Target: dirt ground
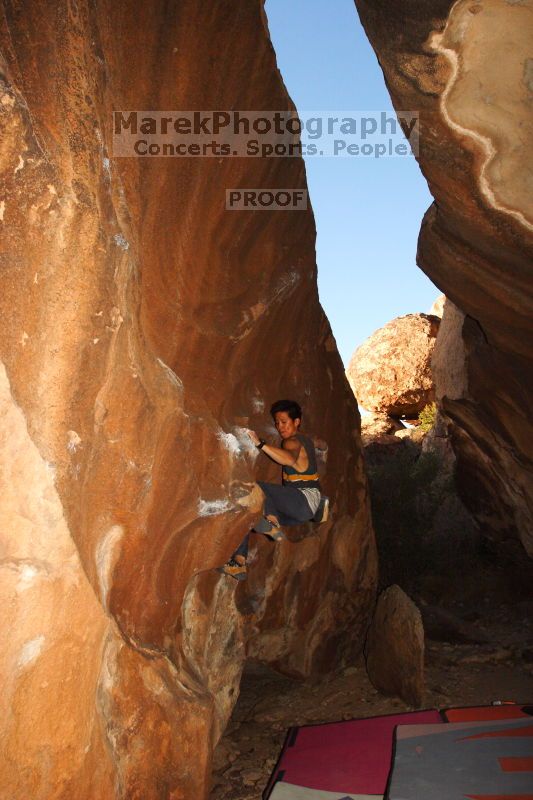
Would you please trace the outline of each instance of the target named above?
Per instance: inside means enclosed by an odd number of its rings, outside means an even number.
[[[288,728],[292,726],[343,720],[411,710],[402,700],[380,695],[368,681],[362,661],[340,669],[317,682],[298,682],[279,675],[262,665],[248,664],[242,679],[240,696],[227,729],[215,752],[212,791],[209,800],[259,800],[277,760]],[[426,685],[425,708],[444,708],[457,705],[489,704],[495,700],[512,700],[526,704],[533,704],[533,602],[528,601],[507,605],[490,606],[486,601],[466,614],[460,606],[453,609],[457,617],[469,621],[488,642],[484,644],[465,644],[426,640]]]

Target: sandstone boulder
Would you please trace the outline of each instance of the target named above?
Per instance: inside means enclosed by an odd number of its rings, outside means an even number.
[[[481,2],[441,0],[405,4],[389,0],[356,0],[359,16],[379,60],[395,109],[418,109],[421,129],[412,142],[421,144],[417,157],[434,199],[423,220],[417,250],[417,264],[465,316],[459,335],[466,360],[462,382],[464,390],[443,398],[442,409],[454,426],[453,444],[457,457],[460,483],[465,489],[464,498],[483,529],[498,537],[520,537],[526,550],[533,556],[533,284],[531,268],[533,261],[533,211],[528,171],[524,168],[533,150],[533,125],[531,111],[531,0],[488,0]]]
[[[363,414],[361,418],[361,432],[364,445],[374,437],[386,434],[393,434],[400,430],[404,430],[404,427],[400,421],[383,413],[371,413],[367,414]]]
[[[394,417],[406,417],[415,416],[435,397],[431,369],[431,358],[440,322],[439,317],[423,314],[410,314],[395,319],[376,331],[354,352],[347,370],[347,376],[358,401],[365,409]]]
[[[386,694],[397,695],[411,705],[417,707],[423,703],[424,693],[424,631],[421,614],[418,608],[399,586],[393,585],[382,592],[379,597],[373,619],[368,633],[366,647],[366,662],[368,675],[375,688]]]
[[[463,342],[462,333],[465,316],[450,300],[446,300],[443,310],[442,319],[435,347],[433,351],[431,367],[435,385],[435,399],[442,408],[442,401],[445,396],[450,400],[460,399],[466,392],[467,384],[465,347]]]
[[[359,417],[328,323],[318,301],[313,213],[226,212],[226,188],[241,186],[306,188],[304,162],[297,158],[118,158],[113,151],[113,111],[139,109],[294,109],[278,71],[261,3],[154,0],[141,6],[133,0],[44,4],[30,0],[23,7],[5,3],[0,14],[0,360],[0,427],[2,680],[2,790],[12,800],[42,797],[66,800],[204,798],[208,790],[211,751],[235,704],[245,658],[257,658],[299,677],[326,670],[347,651],[360,650],[375,590],[376,559],[359,435]],[[245,426],[274,441],[268,404],[286,396],[302,401],[305,430],[328,441],[324,489],[331,499],[330,521],[302,543],[254,543],[248,585],[239,585],[213,570],[226,560],[256,519],[262,500],[255,479],[279,480],[279,471],[246,440]]]
[[[397,438],[410,441],[418,444],[423,442],[427,436],[429,434],[419,426],[411,428],[405,428],[402,430],[396,431],[395,436]]]
[[[473,514],[485,536],[500,542],[512,544],[528,511],[529,478],[516,466],[516,451],[503,447],[497,434],[489,434],[488,421],[474,412],[479,406],[472,394],[472,375],[479,370],[474,353],[487,352],[487,345],[478,333],[476,351],[465,344],[464,331],[471,329],[472,323],[451,301],[447,300],[437,341],[433,354],[432,363],[439,414],[446,429],[446,434],[457,460],[457,487],[462,500]],[[509,386],[498,382],[498,390],[490,388],[488,373],[484,378],[487,389],[496,399],[500,392],[509,392]],[[517,389],[512,406],[504,417],[506,426],[511,424],[516,404],[523,396]],[[523,543],[533,552],[530,533],[523,530]],[[516,476],[516,483],[508,481],[511,474]],[[523,436],[527,436],[527,421]]]

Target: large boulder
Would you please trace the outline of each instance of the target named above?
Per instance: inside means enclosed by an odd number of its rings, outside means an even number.
[[[0,17],[0,230],[0,485],[1,493],[2,723],[0,734],[3,794],[13,800],[41,797],[57,800],[204,798],[208,791],[211,750],[233,710],[245,657],[259,658],[296,677],[326,670],[347,651],[360,649],[375,591],[376,557],[359,436],[359,415],[328,324],[317,298],[313,213],[226,212],[226,188],[240,186],[306,188],[304,164],[300,158],[113,158],[113,111],[139,109],[293,109],[278,71],[261,3],[193,0],[43,2],[29,0],[23,4],[4,3]],[[279,471],[250,444],[242,427],[256,428],[266,439],[275,436],[268,413],[270,401],[289,396],[303,402],[306,430],[324,437],[328,446],[324,487],[332,502],[330,521],[301,543],[254,544],[247,586],[216,573],[252,525],[262,502],[255,478],[279,480]]]
[[[346,373],[359,404],[370,411],[383,413],[393,417],[415,417],[435,397],[431,370],[431,358],[440,322],[438,317],[421,313],[398,317],[376,331],[354,352]]]
[[[372,684],[381,692],[400,697],[412,706],[418,707],[423,703],[424,693],[424,631],[421,614],[418,608],[399,586],[393,585],[384,590],[379,596],[374,616],[368,633],[365,651],[367,671]]]
[[[532,0],[430,0],[406,3],[393,0],[355,0],[359,15],[378,58],[395,108],[420,112],[419,163],[435,201],[424,216],[418,244],[417,264],[465,316],[460,335],[465,356],[464,392],[442,398],[442,409],[457,428],[454,443],[461,481],[469,485],[467,501],[481,523],[499,536],[518,537],[533,556],[533,291],[533,212],[529,171],[524,167],[533,151],[531,29]]]

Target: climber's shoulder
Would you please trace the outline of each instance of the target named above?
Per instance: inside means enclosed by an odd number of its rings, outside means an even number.
[[[301,449],[302,445],[299,439],[298,439],[296,435],[283,440],[282,441],[282,448],[288,450],[292,451],[297,452]]]

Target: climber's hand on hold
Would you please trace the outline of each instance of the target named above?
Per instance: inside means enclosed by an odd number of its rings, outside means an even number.
[[[250,438],[255,446],[256,446],[261,442],[260,438],[255,431],[249,429],[248,428],[247,433]]]

